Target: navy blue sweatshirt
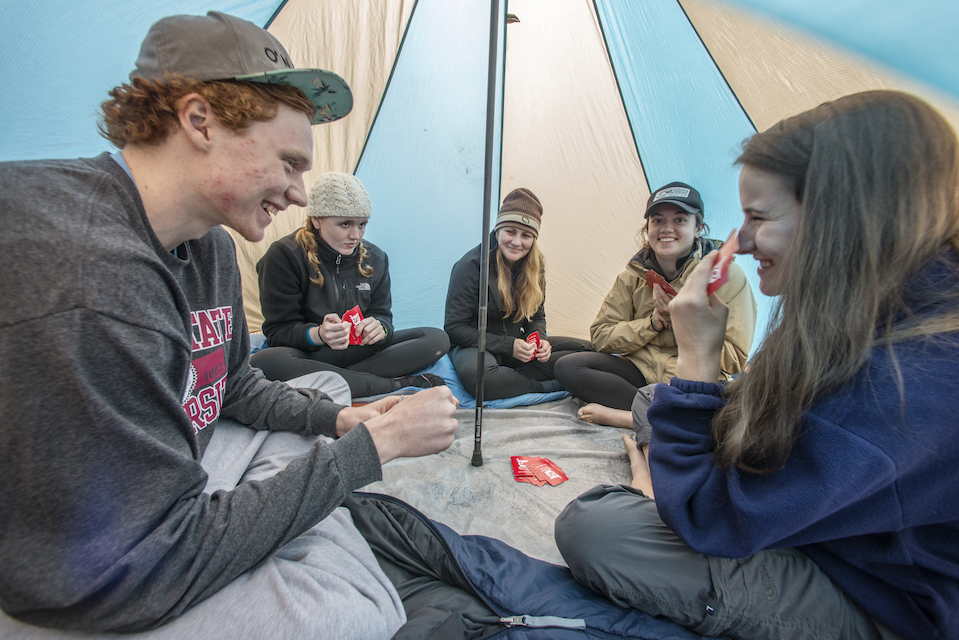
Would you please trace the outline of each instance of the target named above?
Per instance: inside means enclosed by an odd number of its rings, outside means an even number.
[[[798,547],[868,614],[902,636],[916,639],[959,638],[959,411],[959,332],[902,342],[894,346],[895,366],[888,347],[876,347],[858,374],[817,401],[803,418],[802,431],[783,468],[765,476],[717,466],[709,422],[723,404],[720,385],[674,379],[667,385],[658,385],[648,416],[653,428],[650,449],[650,466],[657,507],[662,519],[694,550],[709,555],[744,559],[763,549]],[[957,287],[955,278],[940,266],[931,268],[925,275],[944,287]],[[920,315],[937,313],[934,303],[912,308]],[[902,377],[904,403],[899,398],[896,365]]]

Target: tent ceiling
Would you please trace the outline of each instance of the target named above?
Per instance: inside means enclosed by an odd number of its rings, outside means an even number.
[[[847,93],[872,88],[900,88],[923,96],[959,125],[955,32],[959,22],[959,4],[946,0],[891,1],[742,0],[736,5],[707,0],[595,0],[510,0],[508,10],[521,20],[509,26],[502,103],[502,193],[517,186],[530,186],[547,205],[541,242],[548,261],[550,331],[583,336],[612,280],[634,250],[640,211],[651,186],[679,177],[702,187],[714,236],[724,237],[738,217],[734,170],[728,165],[750,122],[761,130],[783,117]],[[426,323],[441,327],[447,276],[454,260],[480,241],[487,34],[474,31],[488,22],[488,4],[478,0],[322,0],[211,2],[156,0],[150,3],[82,1],[54,7],[18,5],[0,25],[7,53],[0,63],[8,87],[0,96],[0,160],[93,155],[109,148],[96,133],[96,111],[109,89],[125,80],[147,27],[162,15],[222,10],[267,25],[286,44],[298,65],[330,68],[349,80],[355,96],[355,111],[345,120],[314,128],[314,171],[356,171],[374,196],[374,217],[367,237],[389,251],[396,289],[393,302],[399,326]],[[267,245],[238,242],[252,326],[259,326],[253,265]],[[303,222],[302,210],[280,215],[267,238],[284,236]],[[825,33],[862,48],[873,60],[809,33]],[[749,4],[795,21],[796,27],[740,7]],[[748,272],[755,270],[750,258],[739,259]],[[688,48],[701,40],[708,54]],[[851,21],[846,10],[868,15]],[[655,14],[662,23],[643,24]]]

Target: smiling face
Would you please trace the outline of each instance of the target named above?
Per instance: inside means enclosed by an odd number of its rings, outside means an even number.
[[[647,219],[647,234],[649,245],[656,255],[658,261],[664,265],[671,264],[689,254],[692,250],[695,240],[700,237],[702,227],[698,225],[696,216],[671,203],[665,203],[652,210]]]
[[[351,255],[364,236],[369,218],[328,216],[330,217],[312,217],[311,221],[314,227],[319,230],[320,235],[324,241],[340,254],[346,256]]]
[[[216,147],[208,175],[204,178],[210,207],[211,227],[220,224],[232,228],[249,241],[261,240],[274,215],[292,204],[306,207],[307,197],[302,174],[311,167],[312,147],[312,133],[309,119],[305,114],[280,104],[276,117],[268,121],[257,121],[245,129],[234,131],[220,127],[219,132],[222,143]]]
[[[740,253],[752,255],[759,263],[760,290],[766,295],[775,296],[782,293],[782,263],[787,254],[801,214],[802,208],[789,181],[782,176],[744,164],[740,177],[740,196],[745,219],[739,233]]]
[[[528,229],[519,226],[511,225],[507,225],[500,228],[497,233],[497,237],[498,247],[506,262],[511,265],[525,257],[529,252],[535,239],[534,233]]]

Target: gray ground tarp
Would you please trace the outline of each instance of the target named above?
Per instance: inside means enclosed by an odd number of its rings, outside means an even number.
[[[471,466],[475,413],[473,409],[461,409],[456,412],[460,423],[454,443],[447,451],[428,457],[394,460],[384,465],[382,481],[364,487],[361,491],[386,494],[402,499],[433,519],[447,525],[460,534],[478,534],[498,538],[533,557],[564,565],[553,538],[553,522],[568,502],[596,484],[630,483],[629,463],[620,438],[627,430],[584,423],[574,417],[579,405],[571,398],[544,404],[512,409],[484,409],[482,447],[484,463],[480,468]],[[539,487],[514,480],[510,456],[541,456],[549,458],[566,473],[568,480],[556,486]]]

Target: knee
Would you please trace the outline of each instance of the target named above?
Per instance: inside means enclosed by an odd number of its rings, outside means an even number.
[[[467,390],[471,390],[476,385],[477,379],[477,349],[458,349],[454,355],[455,357],[451,358],[456,374],[460,381]],[[483,364],[484,370],[484,375],[487,380],[498,372],[499,366],[494,356],[488,352],[484,352]]]
[[[303,352],[290,347],[270,347],[261,350],[253,354],[250,359],[250,365],[261,370],[268,379],[273,380],[284,380],[288,379],[287,371],[290,360],[304,356]]]
[[[573,574],[578,577],[591,574],[596,567],[617,561],[615,553],[610,551],[621,546],[629,537],[629,531],[638,524],[639,520],[633,521],[639,501],[647,500],[641,493],[625,485],[600,485],[587,491],[568,504],[556,519],[554,526],[554,536],[557,547]]]
[[[431,346],[436,353],[438,358],[441,357],[449,352],[451,345],[448,334],[444,330],[430,327],[424,329],[425,334],[428,339]]]
[[[602,516],[598,514],[598,504],[591,495],[592,490],[575,499],[567,505],[554,522],[554,538],[559,551],[574,575],[582,575],[582,569],[593,564],[592,554],[598,549],[602,550],[606,547],[597,540],[597,536],[602,536],[604,529]]]
[[[555,378],[565,385],[574,378],[576,369],[580,368],[578,354],[570,354],[560,358],[555,362],[554,369],[554,374]]]
[[[652,401],[654,385],[647,385],[638,389],[631,406],[636,441],[638,445],[644,445],[649,443],[652,429],[647,416],[648,409]]]

